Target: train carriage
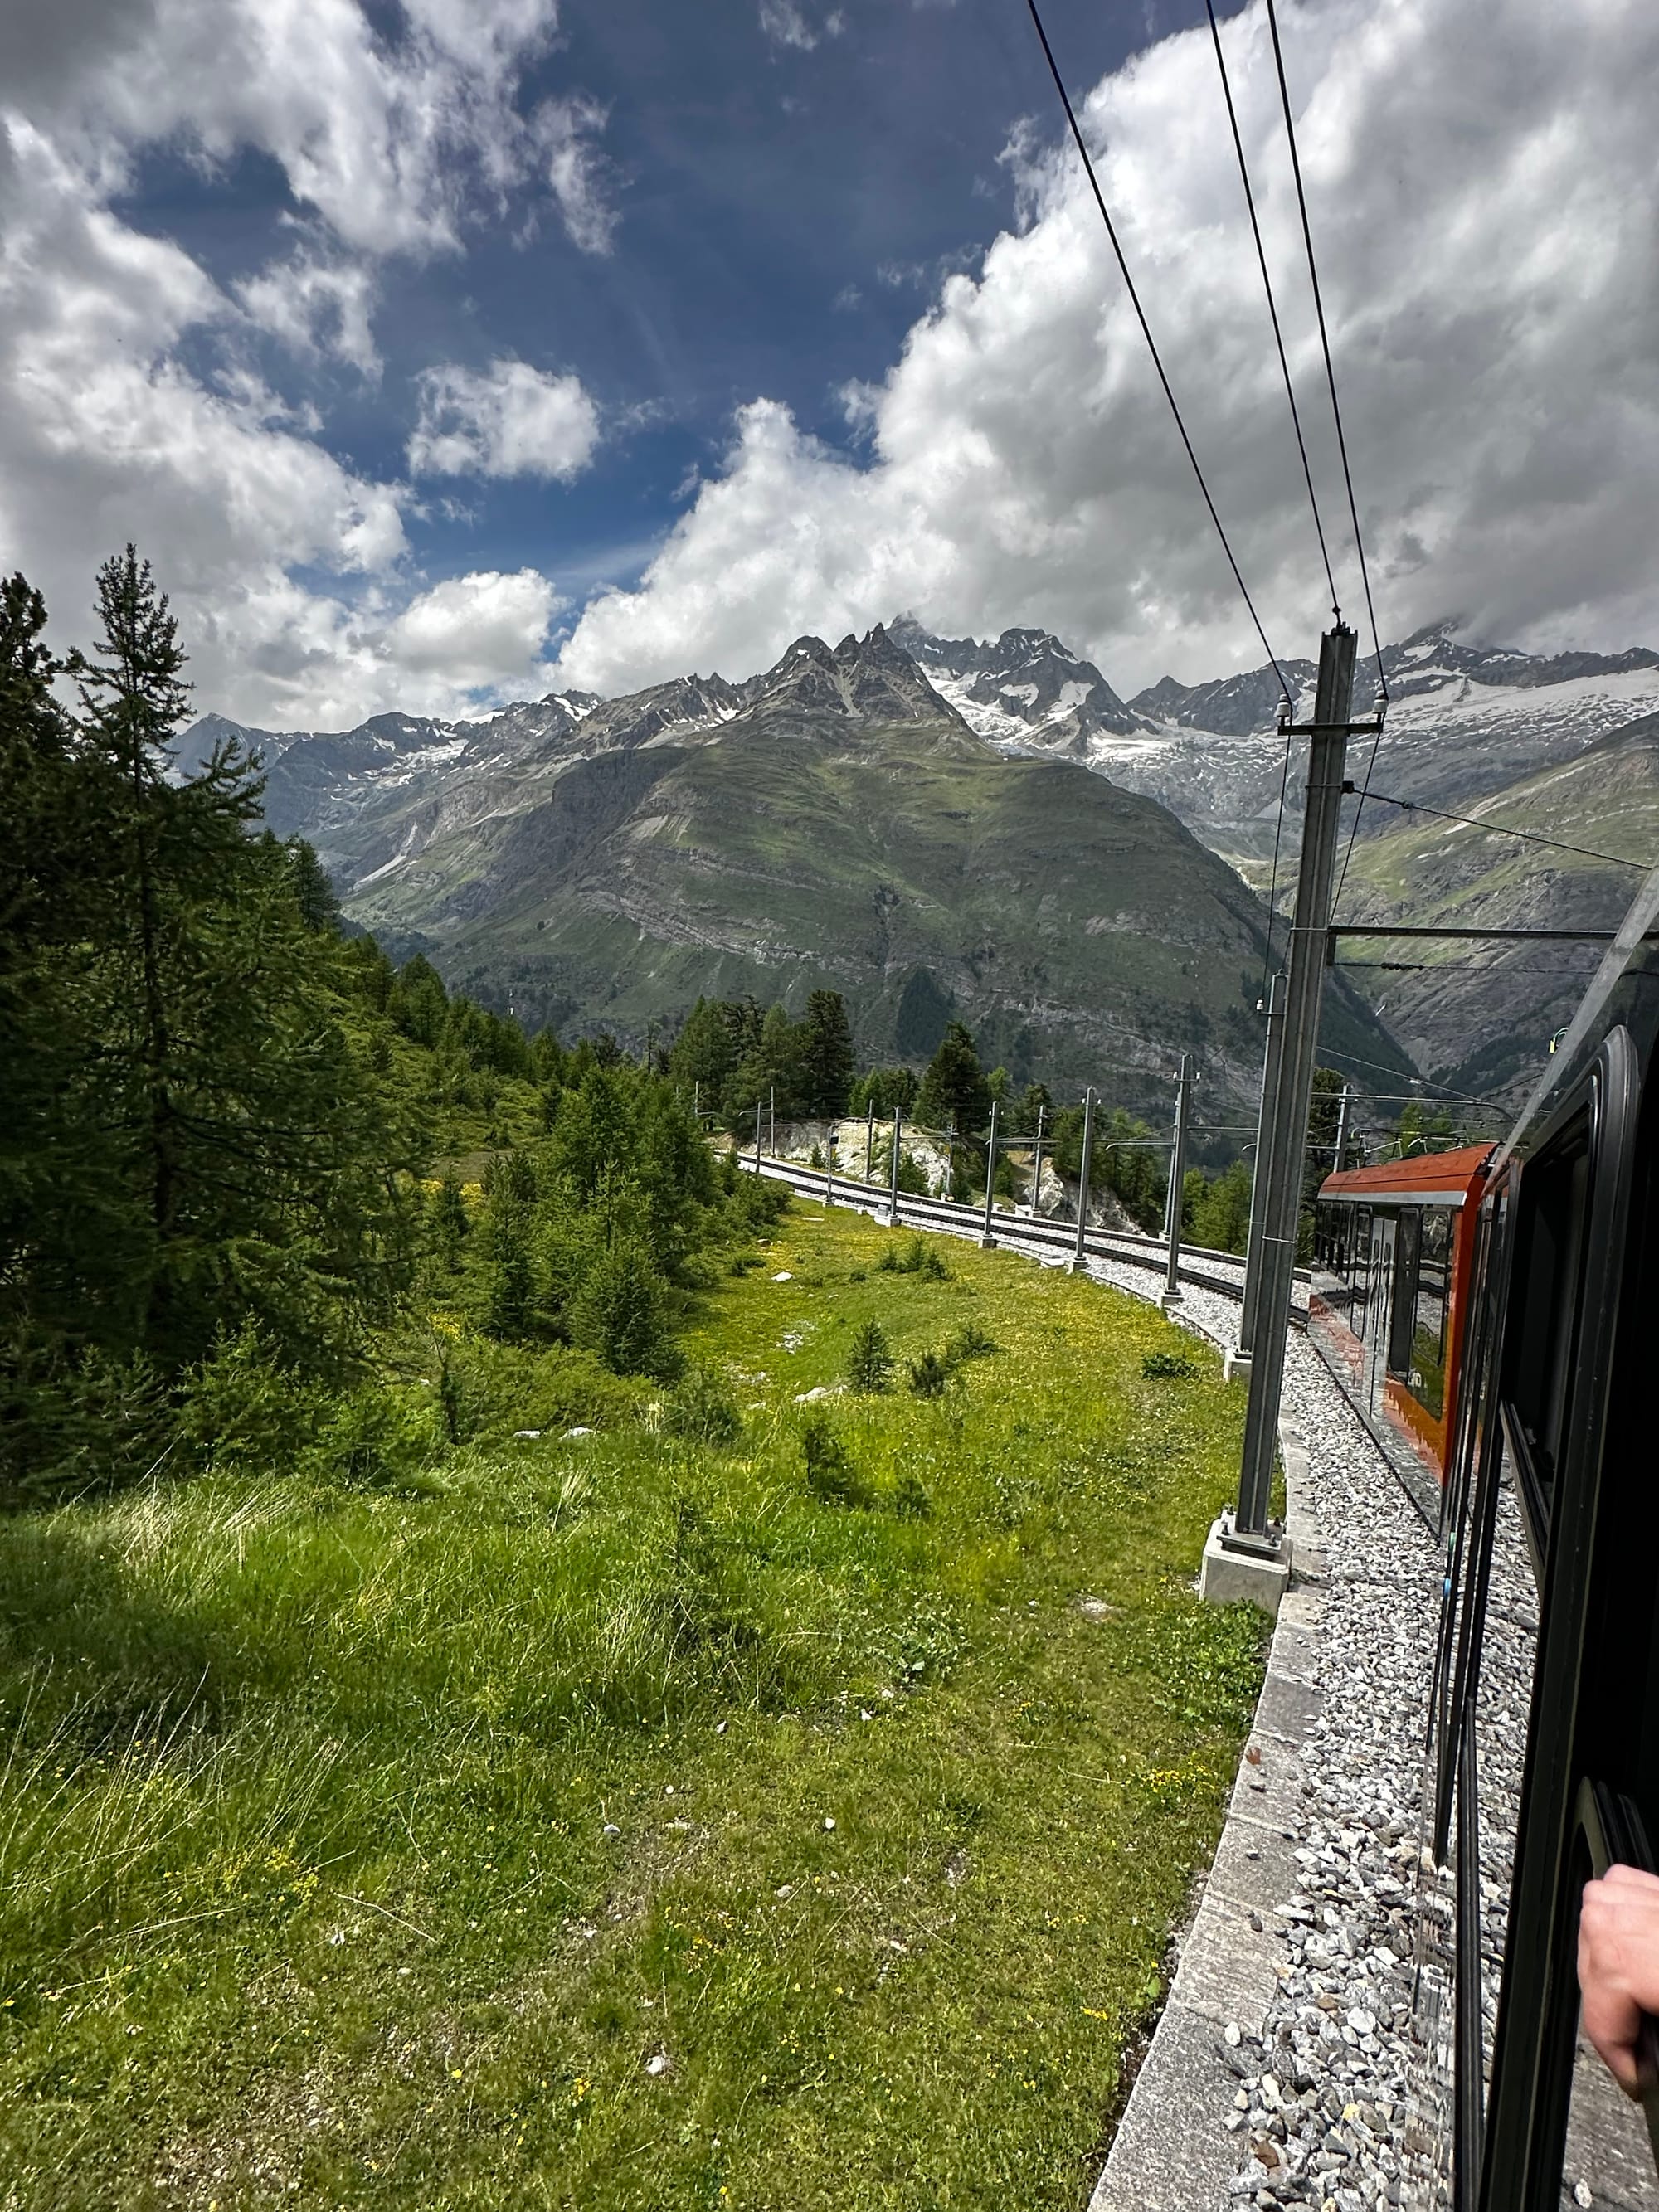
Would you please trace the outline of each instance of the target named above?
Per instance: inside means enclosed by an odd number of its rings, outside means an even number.
[[[1358,1407],[1374,1425],[1382,1421],[1443,1481],[1455,1421],[1458,1370],[1469,1296],[1480,1196],[1492,1146],[1477,1145],[1337,1172],[1328,1177],[1318,1193],[1309,1316],[1310,1330],[1329,1363],[1346,1379]]]
[[[1659,903],[1659,876],[1633,914],[1512,1139],[1470,1180],[1453,1249],[1450,1394],[1442,1413],[1446,1590],[1431,1724],[1435,1858],[1453,1867],[1452,2195],[1457,2212],[1554,2212],[1564,2202],[1659,2204],[1659,2041],[1644,2127],[1579,2038],[1575,1945],[1583,1882],[1614,1859],[1653,1869],[1650,1838],[1659,1833],[1659,1478],[1653,1439],[1654,1350],[1659,1327],[1659,979],[1632,966]]]

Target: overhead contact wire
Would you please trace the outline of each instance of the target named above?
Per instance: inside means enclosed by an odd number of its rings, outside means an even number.
[[[1499,822],[1455,814],[1417,802],[1400,799],[1370,791],[1369,785],[1357,788],[1362,804],[1366,799],[1409,812],[1419,812],[1440,820],[1472,828],[1620,866],[1632,868],[1647,876],[1651,871],[1651,864],[1608,854],[1517,829]],[[1344,791],[1353,791],[1357,787],[1348,783]]]
[[[1288,684],[1271,647],[1222,522],[1166,372],[1100,185],[1093,161],[1058,66],[1036,1],[1027,0],[1028,9],[1122,278],[1185,451],[1234,579],[1286,702],[1291,700]]]
[[[1278,355],[1334,618],[1340,622],[1341,611],[1312,477],[1310,465],[1256,211],[1248,167],[1212,0],[1205,0],[1231,129]]]

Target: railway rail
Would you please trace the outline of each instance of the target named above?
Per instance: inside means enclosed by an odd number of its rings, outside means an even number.
[[[769,1178],[786,1182],[797,1195],[847,1204],[886,1214],[890,1202],[887,1187],[763,1157],[758,1170]],[[1025,1250],[1038,1257],[1071,1255],[1076,1249],[1076,1225],[1000,1212],[992,1214],[993,1234],[999,1247]],[[983,1206],[901,1194],[898,1224],[978,1238],[984,1227]],[[1164,1274],[1168,1249],[1162,1240],[1137,1232],[1091,1229],[1085,1233],[1084,1255]],[[1240,1301],[1243,1295],[1243,1261],[1237,1255],[1200,1247],[1188,1248],[1203,1266],[1180,1263],[1176,1278],[1181,1284]],[[1292,1307],[1292,1326],[1306,1329],[1306,1302]],[[752,1152],[741,1161],[749,1173],[757,1170]],[[1310,1278],[1299,1270],[1296,1279],[1305,1287]]]

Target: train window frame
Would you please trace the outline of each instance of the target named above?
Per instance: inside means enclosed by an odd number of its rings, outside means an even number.
[[[1577,1348],[1583,1332],[1584,1274],[1601,1146],[1599,1086],[1589,1077],[1561,1103],[1516,1176],[1510,1277],[1510,1307],[1498,1369],[1498,1411],[1537,1583],[1544,1582],[1562,1437],[1570,1431]],[[1546,1211],[1561,1195],[1565,1175],[1568,1236]],[[1565,1250],[1565,1261],[1551,1269],[1547,1287],[1537,1267]]]
[[[1577,1255],[1577,1315],[1566,1361],[1571,1381],[1560,1419],[1557,1487],[1534,1559],[1540,1585],[1539,1647],[1530,1709],[1509,1917],[1474,2205],[1480,2212],[1553,2212],[1559,2202],[1578,2015],[1569,1923],[1576,1927],[1573,1806],[1583,1774],[1583,1669],[1594,1613],[1589,1571],[1602,1502],[1617,1351],[1632,1357],[1626,1298],[1643,1091],[1641,1060],[1628,1029],[1610,1028],[1594,1060],[1516,1165],[1515,1243],[1498,1389],[1504,1448],[1526,1525],[1529,1518],[1516,1448],[1531,1449],[1512,1400],[1517,1361],[1535,1351],[1535,1340],[1515,1323],[1535,1281],[1522,1270],[1522,1236],[1547,1188],[1536,1164],[1562,1159],[1590,1117],[1583,1240]]]

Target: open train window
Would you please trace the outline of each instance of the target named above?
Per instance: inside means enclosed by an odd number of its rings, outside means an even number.
[[[1590,1190],[1592,1115],[1587,1102],[1524,1167],[1519,1193],[1511,1304],[1514,1322],[1505,1355],[1502,1396],[1504,1425],[1537,1561],[1544,1555],[1571,1392]]]
[[[1388,1366],[1390,1375],[1402,1380],[1409,1375],[1413,1314],[1416,1298],[1421,1216],[1414,1208],[1402,1208],[1397,1221],[1395,1237],[1395,1263],[1392,1304],[1389,1317]]]

